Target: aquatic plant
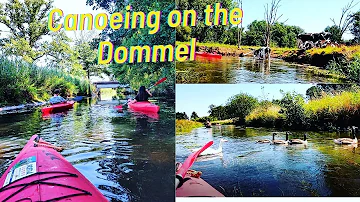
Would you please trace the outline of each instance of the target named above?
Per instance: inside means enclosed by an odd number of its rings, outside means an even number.
[[[40,67],[23,61],[19,59],[12,60],[0,54],[0,99],[1,105],[24,103],[34,101],[43,101],[47,99],[51,96],[53,90],[57,88],[61,89],[63,96],[69,95],[70,96],[76,94],[86,94],[88,84],[88,81],[71,75],[58,69],[49,67]]]

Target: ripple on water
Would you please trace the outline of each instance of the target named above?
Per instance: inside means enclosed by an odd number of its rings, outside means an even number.
[[[40,110],[27,114],[15,114],[7,116],[0,116],[0,174],[4,173],[15,157],[33,134],[38,134],[46,141],[66,149],[60,153],[86,177],[111,201],[143,201],[150,198],[154,201],[170,201],[174,199],[173,178],[164,178],[164,175],[170,176],[174,173],[173,164],[174,110],[173,103],[157,102],[161,106],[160,119],[154,121],[151,117],[144,116],[140,117],[126,111],[119,113],[112,109],[119,102],[100,102],[96,105],[88,103],[76,103],[73,109],[66,113],[53,115],[42,119]],[[161,179],[163,183],[158,186],[151,185],[157,179]],[[161,151],[161,155],[154,155]]]

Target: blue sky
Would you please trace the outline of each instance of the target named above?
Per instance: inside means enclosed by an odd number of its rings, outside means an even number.
[[[199,116],[207,116],[208,114],[209,106],[212,104],[217,105],[221,105],[225,104],[230,97],[234,95],[238,94],[242,92],[247,93],[261,99],[265,96],[267,100],[277,99],[282,97],[280,90],[287,92],[294,91],[299,93],[305,95],[307,89],[314,85],[311,84],[176,84],[176,112],[185,112],[189,117],[194,110]],[[260,89],[263,85],[264,90]]]
[[[283,14],[279,21],[280,22],[286,21],[286,24],[299,26],[305,30],[305,32],[320,32],[324,30],[328,25],[333,25],[333,22],[329,19],[333,17],[338,24],[341,15],[341,11],[344,6],[352,0],[282,0],[280,4],[281,5],[278,11],[278,15]],[[256,20],[264,20],[264,5],[267,3],[271,4],[271,0],[243,0],[243,10],[244,14],[243,21],[243,26],[245,27],[253,21]],[[359,4],[351,11],[360,11],[360,4]],[[351,34],[347,33],[349,34],[344,35],[344,39],[352,38]]]
[[[330,18],[335,18],[337,23],[340,18],[341,12],[341,8],[345,6],[345,5],[352,0],[282,0],[278,13],[284,15],[280,18],[280,22],[286,21],[286,24],[299,26],[307,32],[322,32],[326,26],[333,24]],[[243,0],[243,12],[244,10],[243,26],[245,27],[254,20],[264,20],[264,5],[271,2],[271,0]],[[86,6],[86,0],[54,0],[54,6],[63,10],[65,14],[76,13],[91,13],[96,14],[104,11],[93,11],[91,7]],[[352,10],[355,11],[360,11],[360,3]],[[343,36],[347,39],[353,37],[349,33]],[[0,30],[8,30],[7,28],[0,24]],[[0,0],[0,4],[8,1],[6,0]],[[68,33],[71,37],[74,34],[68,31]]]

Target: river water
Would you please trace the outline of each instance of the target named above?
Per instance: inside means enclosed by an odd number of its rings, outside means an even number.
[[[222,57],[222,59],[213,59],[201,58],[199,57],[194,61],[176,62],[176,83],[266,83],[270,84],[279,83],[283,84],[284,83],[332,83],[335,81],[323,77],[317,76],[305,70],[303,66],[288,63],[278,59],[271,59],[270,67],[264,60],[259,60],[249,57],[244,57],[240,58],[236,57]]]
[[[360,196],[360,151],[351,146],[339,146],[334,144],[333,139],[340,137],[350,137],[349,133],[329,133],[307,132],[309,136],[308,145],[286,146],[255,143],[258,139],[272,139],[272,132],[279,132],[275,139],[285,139],[285,133],[272,129],[238,128],[229,124],[229,126],[214,126],[209,129],[203,128],[195,129],[189,135],[176,135],[176,158],[177,162],[183,162],[190,153],[190,149],[201,147],[210,140],[214,140],[213,148],[217,149],[221,138],[229,140],[223,144],[222,155],[207,157],[200,157],[194,164],[192,169],[203,172],[202,178],[215,188],[226,196],[341,196]],[[303,138],[303,132],[292,131],[293,135],[289,138]]]
[[[85,100],[80,103],[75,103],[74,108],[66,113],[52,115],[48,117],[43,117],[40,109],[30,112],[19,114],[0,115],[0,175],[2,175],[33,134],[38,134],[46,141],[66,148],[61,153],[70,163],[91,181],[109,201],[149,201],[173,201],[175,196],[174,191],[174,128],[174,100],[158,100],[154,102],[160,106],[159,116],[151,116],[124,111],[119,113],[112,108],[119,103],[116,101],[107,101]]]

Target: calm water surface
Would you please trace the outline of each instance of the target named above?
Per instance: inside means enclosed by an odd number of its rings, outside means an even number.
[[[344,137],[350,137],[349,133],[322,133],[308,132],[309,135],[308,146],[298,145],[285,146],[255,143],[258,139],[272,139],[272,133],[279,131],[266,129],[243,129],[232,126],[215,126],[210,129],[200,128],[187,135],[178,135],[176,138],[176,161],[183,162],[190,153],[190,149],[201,147],[210,140],[214,140],[213,148],[217,149],[221,138],[227,139],[229,141],[224,143],[222,155],[210,157],[202,157],[195,162],[192,169],[202,171],[202,178],[226,196],[360,196],[360,151],[350,146],[338,146],[333,143],[333,138]],[[290,138],[302,138],[303,132],[294,132]],[[281,131],[276,139],[285,139],[285,133]]]
[[[303,67],[296,65],[284,62],[278,59],[271,59],[270,68],[267,63],[262,60],[257,60],[250,57],[244,57],[240,58],[236,57],[222,57],[222,59],[215,59],[210,60],[199,57],[196,61],[176,62],[176,75],[177,83],[322,83],[335,82],[324,77],[317,76],[305,71]]]
[[[33,134],[39,134],[46,141],[65,147],[61,154],[76,168],[84,175],[111,201],[148,201],[151,197],[152,201],[173,201],[175,196],[173,189],[174,185],[174,100],[156,101],[160,108],[159,117],[149,116],[124,111],[120,113],[112,109],[119,102],[115,101],[94,101],[86,100],[81,103],[76,103],[73,109],[63,114],[57,114],[43,118],[40,109],[33,112],[0,116],[0,175],[2,175]]]

